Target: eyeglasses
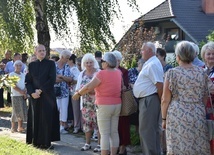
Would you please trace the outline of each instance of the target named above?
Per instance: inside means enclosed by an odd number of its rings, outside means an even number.
[[[106,62],[105,60],[101,59],[101,63]]]

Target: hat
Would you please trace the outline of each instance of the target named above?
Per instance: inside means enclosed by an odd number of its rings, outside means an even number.
[[[100,51],[96,51],[95,54],[95,58],[99,57],[100,59],[102,56],[102,52]]]

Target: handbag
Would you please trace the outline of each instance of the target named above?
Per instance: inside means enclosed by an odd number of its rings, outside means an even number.
[[[133,95],[132,89],[125,89],[127,90],[123,90],[121,94],[122,103],[121,108],[120,116],[128,116],[136,112],[138,107],[137,103]]]
[[[61,96],[61,89],[60,85],[55,85],[54,88],[55,96],[57,97]]]
[[[62,92],[61,94],[61,88],[60,83],[56,84],[55,83],[54,88],[55,96],[57,97],[61,96]],[[65,70],[65,66],[64,65],[63,69],[64,67],[62,75],[64,75]]]

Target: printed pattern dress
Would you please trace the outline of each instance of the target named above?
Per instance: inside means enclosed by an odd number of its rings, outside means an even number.
[[[210,150],[208,136],[208,132],[206,120],[205,106],[202,100],[204,95],[207,93],[207,85],[208,77],[203,69],[195,66],[190,68],[185,69],[181,67],[177,67],[173,69],[171,69],[166,73],[166,77],[169,82],[169,88],[172,94],[172,98],[170,104],[168,108],[167,117],[166,128],[167,150],[167,154],[182,155],[210,155]]]
[[[94,103],[95,103],[95,93],[88,93],[82,96],[82,101],[83,105],[82,110],[83,131],[86,132],[93,131],[94,129],[98,129],[97,124],[96,107]],[[84,73],[83,74],[81,85],[81,87],[82,87],[91,81],[97,71],[91,76],[89,76]]]

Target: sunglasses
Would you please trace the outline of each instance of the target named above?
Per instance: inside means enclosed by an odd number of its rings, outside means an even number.
[[[105,60],[101,59],[101,63],[106,62]]]

